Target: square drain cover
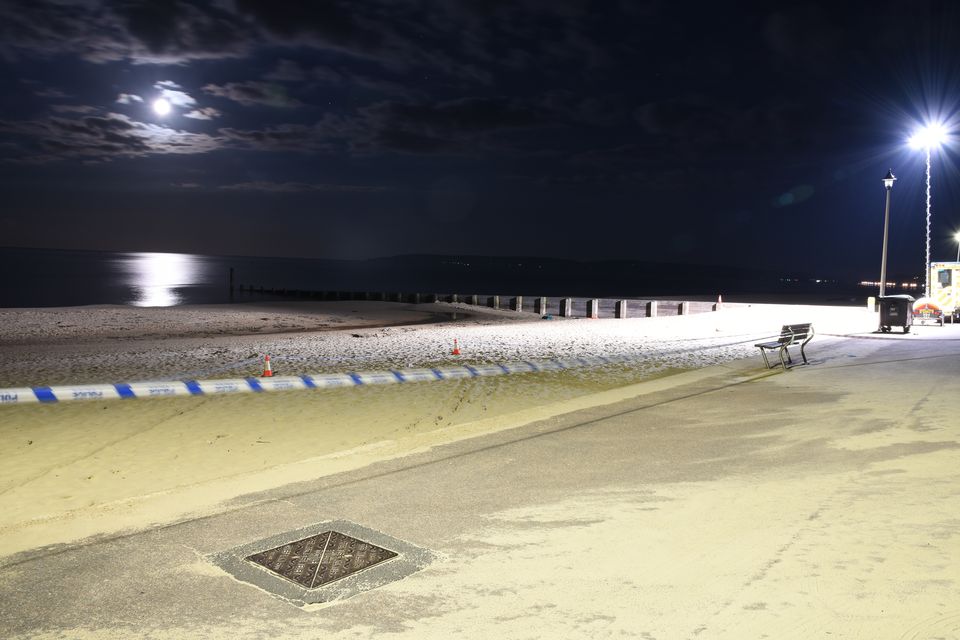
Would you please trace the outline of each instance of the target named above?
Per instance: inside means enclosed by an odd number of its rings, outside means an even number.
[[[250,583],[297,605],[322,603],[345,598],[405,577],[428,565],[434,558],[432,552],[348,521],[331,521],[280,534],[209,556],[213,562],[240,580]]]
[[[332,582],[397,556],[394,552],[335,531],[328,531],[249,556],[245,559],[263,566],[277,574],[310,589]]]

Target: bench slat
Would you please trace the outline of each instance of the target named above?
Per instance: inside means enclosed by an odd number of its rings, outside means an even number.
[[[789,360],[792,364],[787,347],[799,345],[804,364],[808,362],[803,348],[813,337],[812,323],[800,323],[802,324],[782,325],[780,335],[776,341],[771,341],[755,344],[760,350],[766,364],[770,367],[765,350],[779,350],[781,363],[785,369]]]
[[[783,346],[783,343],[778,341],[773,342],[769,342],[756,344],[755,346],[762,348],[774,349]]]

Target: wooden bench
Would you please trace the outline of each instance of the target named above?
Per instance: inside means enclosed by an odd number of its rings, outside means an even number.
[[[811,323],[783,325],[779,338],[775,341],[759,343],[754,345],[760,349],[767,368],[773,368],[768,359],[766,351],[775,349],[779,350],[779,356],[782,367],[787,370],[787,363],[793,364],[787,347],[799,345],[804,364],[808,363],[804,350],[805,345],[814,337],[814,331]]]

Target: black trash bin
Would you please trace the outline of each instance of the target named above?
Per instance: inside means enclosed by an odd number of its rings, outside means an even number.
[[[897,326],[902,327],[904,333],[909,333],[912,322],[912,307],[915,300],[912,296],[904,294],[898,295],[884,296],[879,298],[880,320],[880,326],[879,328],[881,332],[890,332],[892,327]]]

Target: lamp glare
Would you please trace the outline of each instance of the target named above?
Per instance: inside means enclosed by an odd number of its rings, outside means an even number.
[[[908,141],[911,148],[916,149],[932,149],[937,148],[946,142],[947,138],[947,132],[945,127],[939,123],[931,123],[915,131]]]

